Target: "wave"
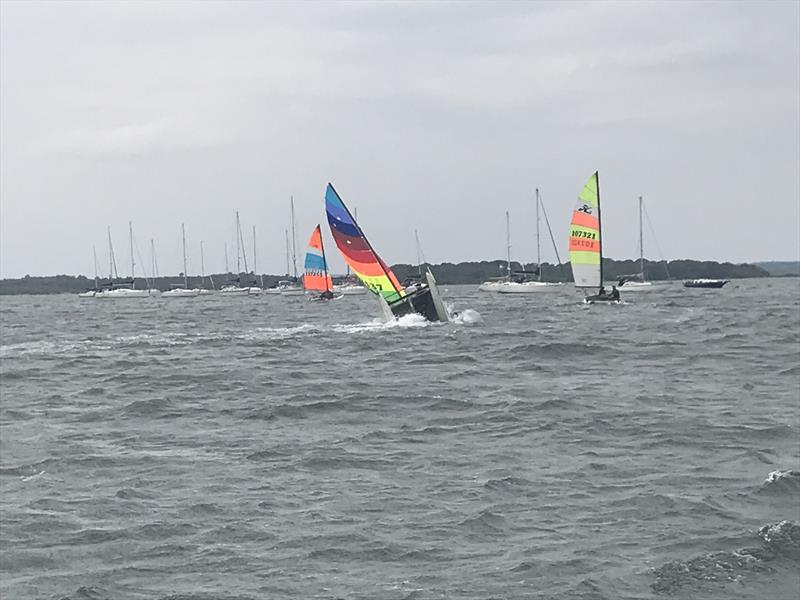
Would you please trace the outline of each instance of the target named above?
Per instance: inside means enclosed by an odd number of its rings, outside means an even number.
[[[800,525],[790,521],[783,521],[760,528],[757,534],[761,541],[761,546],[743,548],[738,550],[713,552],[684,561],[680,560],[671,561],[654,570],[655,580],[650,587],[656,592],[673,594],[693,587],[734,583],[742,584],[747,576],[764,572],[771,572],[776,564],[784,562],[789,566],[795,565],[800,556]]]
[[[4,467],[0,467],[0,476],[14,476],[28,478],[39,476],[39,474],[45,472],[47,467],[56,463],[56,459],[48,458],[33,463],[18,465],[20,466]]]
[[[800,473],[790,470],[777,470],[769,473],[761,487],[761,491],[766,491],[782,493],[796,493],[800,492]]]

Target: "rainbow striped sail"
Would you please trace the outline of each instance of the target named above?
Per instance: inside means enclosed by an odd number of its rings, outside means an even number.
[[[601,222],[600,215],[599,182],[597,171],[591,177],[579,195],[577,204],[572,217],[569,234],[569,250],[575,285],[577,287],[592,287],[599,288],[602,284]]]
[[[303,283],[304,288],[309,291],[331,291],[333,288],[332,278],[328,272],[322,240],[320,225],[317,225],[313,231],[310,239],[305,257]]]
[[[333,238],[343,257],[352,270],[370,291],[376,294],[381,294],[388,303],[405,296],[405,291],[391,270],[376,253],[338,194],[329,182],[326,190],[325,199],[327,216]]]

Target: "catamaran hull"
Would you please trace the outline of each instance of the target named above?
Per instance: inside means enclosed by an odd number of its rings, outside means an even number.
[[[704,280],[695,280],[685,281],[683,285],[688,288],[696,288],[717,289],[721,288],[729,282],[728,280]]]
[[[584,304],[620,304],[622,300],[616,299],[610,296],[604,296],[594,295],[592,296],[588,296],[584,298]]]
[[[427,320],[433,322],[440,321],[449,322],[449,314],[443,302],[433,275],[429,272],[425,274],[426,282],[416,290],[399,299],[387,305],[393,317],[398,318],[410,314],[420,314]]]

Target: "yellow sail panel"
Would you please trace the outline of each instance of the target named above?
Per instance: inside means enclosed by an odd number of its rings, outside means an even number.
[[[598,173],[596,171],[590,178],[579,195],[576,207],[573,213],[569,233],[569,249],[571,266],[576,287],[598,287],[602,286],[600,215]]]

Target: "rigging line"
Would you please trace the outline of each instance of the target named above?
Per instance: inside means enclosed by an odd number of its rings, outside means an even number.
[[[152,278],[149,278],[147,270],[138,246],[138,243],[134,237],[133,242],[136,254],[143,271],[146,284],[149,290],[152,288]]]
[[[643,204],[644,213],[650,231],[657,248],[661,262],[663,260],[668,280],[671,280],[671,276],[669,272],[668,263],[665,259],[661,248],[655,233],[654,228],[647,209],[647,205]]]
[[[563,266],[552,231],[549,220],[543,201],[541,191],[539,193],[539,200],[548,230],[553,248],[557,258],[560,271],[563,273]]]

